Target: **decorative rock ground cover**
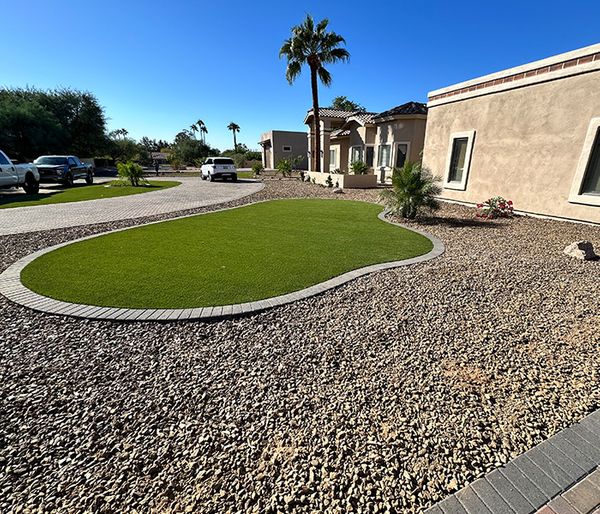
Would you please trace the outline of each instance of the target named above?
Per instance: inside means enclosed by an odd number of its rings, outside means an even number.
[[[212,323],[125,324],[45,316],[0,299],[0,511],[51,510],[61,512],[93,511],[300,512],[418,512],[600,406],[600,355],[598,291],[600,262],[571,259],[562,253],[566,245],[577,240],[600,241],[600,227],[524,218],[489,221],[474,220],[472,209],[447,205],[432,219],[414,224],[440,238],[447,245],[444,256],[422,264],[363,277],[317,297],[245,318]],[[150,221],[136,220],[0,238],[1,263],[4,267],[36,249],[99,231]],[[314,196],[373,199],[373,191],[338,195],[314,185],[272,181],[263,191],[235,203],[278,197]]]

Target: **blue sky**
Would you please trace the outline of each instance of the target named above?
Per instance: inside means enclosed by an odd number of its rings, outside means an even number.
[[[278,59],[278,49],[292,27],[310,13],[317,18],[329,17],[331,29],[345,36],[352,60],[330,68],[334,78],[332,88],[320,88],[320,105],[327,105],[335,95],[344,95],[377,112],[411,100],[425,101],[428,91],[530,61],[600,42],[600,1],[469,1],[455,2],[432,0],[361,2],[331,0],[325,1],[224,1],[52,0],[2,1],[4,22],[0,35],[0,86],[70,87],[92,91],[105,108],[110,129],[126,127],[132,136],[169,139],[201,117],[209,128],[208,141],[221,149],[233,146],[227,124],[233,120],[242,127],[237,140],[255,148],[261,132],[272,129],[304,130],[303,117],[311,102],[307,71],[290,87],[284,78],[285,62]]]

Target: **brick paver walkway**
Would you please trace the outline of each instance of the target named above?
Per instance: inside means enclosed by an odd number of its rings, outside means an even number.
[[[567,428],[513,460],[501,468],[495,470],[424,512],[427,514],[600,514],[600,408],[579,423]]]
[[[12,208],[0,210],[0,235],[13,234],[61,228],[150,216],[206,206],[231,201],[258,191],[264,187],[262,183],[249,181],[231,182],[204,182],[198,177],[170,177],[168,179],[182,181],[181,185],[165,190],[120,197],[59,204]]]

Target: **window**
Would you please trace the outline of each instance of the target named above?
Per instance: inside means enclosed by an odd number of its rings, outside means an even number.
[[[391,145],[386,144],[384,145],[380,145],[379,147],[378,162],[378,166],[383,167],[389,167],[390,163],[390,155]]]
[[[363,162],[363,147],[361,146],[354,146],[352,147],[351,148],[351,157],[350,162],[352,163],[360,161]]]
[[[446,178],[444,183],[444,187],[450,189],[465,190],[468,176],[475,131],[468,131],[466,132],[453,133],[450,138],[446,168]]]
[[[77,167],[77,162],[76,164],[75,160],[71,157],[68,158],[68,163],[69,167]]]
[[[593,118],[590,122],[571,189],[569,197],[569,202],[600,206],[600,118]]]
[[[329,166],[330,170],[332,170],[336,169],[337,165],[337,154],[336,149],[330,149],[329,153],[330,161]]]
[[[600,195],[600,130],[598,130],[595,137],[595,141],[593,145],[589,162],[584,176],[580,194],[587,194]]]
[[[397,143],[396,150],[395,167],[399,168],[403,167],[408,155],[409,147],[409,143]]]
[[[0,152],[0,165],[9,165],[11,164],[5,156]]]
[[[234,161],[230,158],[216,158],[213,160],[215,165],[233,165],[234,163]]]
[[[288,145],[283,145],[282,149],[284,153],[285,152],[288,153],[292,152],[292,146]]]
[[[213,162],[212,159],[207,159],[205,163],[205,164],[210,165],[212,165]]]
[[[366,160],[365,162],[367,166],[372,167],[373,167],[374,159],[374,147],[372,146],[367,146],[366,149]]]

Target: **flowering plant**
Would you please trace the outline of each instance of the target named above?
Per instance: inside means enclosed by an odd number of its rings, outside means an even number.
[[[507,200],[500,196],[495,196],[482,203],[477,204],[476,216],[488,219],[493,219],[501,217],[505,218],[512,217],[513,213],[513,203],[511,200]]]

